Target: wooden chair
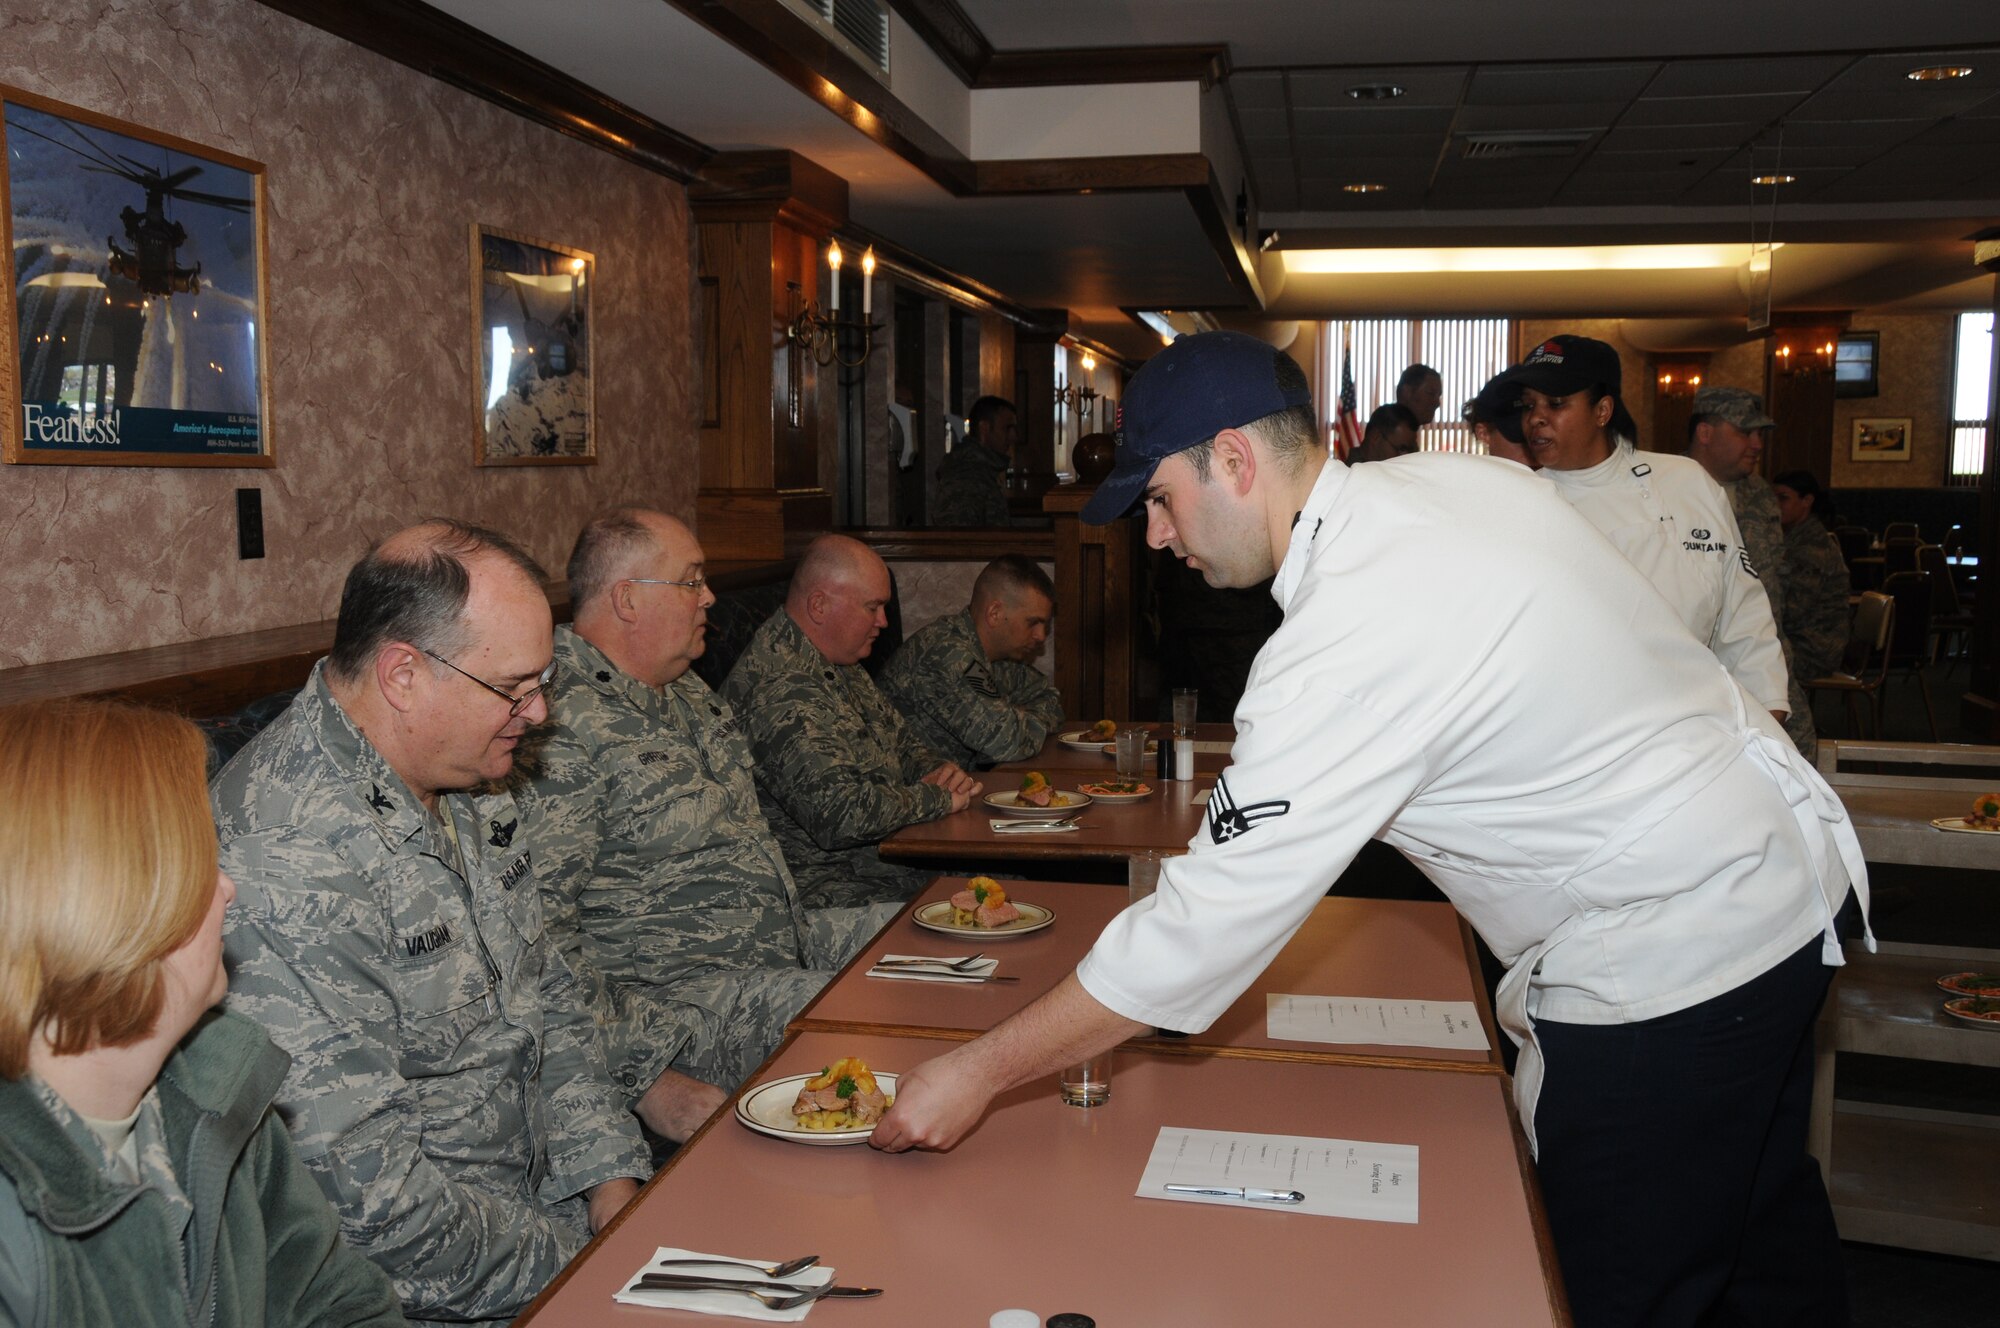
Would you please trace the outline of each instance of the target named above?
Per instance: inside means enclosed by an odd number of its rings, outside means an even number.
[[[1843,695],[1850,725],[1861,735],[1867,727],[1861,722],[1858,698],[1869,698],[1874,736],[1880,737],[1882,726],[1882,695],[1888,672],[1888,650],[1894,628],[1896,605],[1891,596],[1873,591],[1861,593],[1849,640],[1847,668],[1830,676],[1808,680],[1804,684],[1812,695],[1825,690]]]
[[[1853,525],[1841,525],[1835,532],[1843,557],[1851,568],[1856,559],[1870,554],[1873,547],[1873,534],[1864,527]]]
[[[1884,579],[1883,592],[1894,600],[1896,606],[1895,623],[1888,649],[1887,678],[1912,678],[1917,683],[1925,708],[1932,742],[1939,740],[1934,710],[1922,670],[1931,660],[1931,625],[1935,590],[1930,575],[1921,571],[1896,572]]]
[[[1970,607],[1963,602],[1943,548],[1935,545],[1921,545],[1918,550],[1918,569],[1931,577],[1933,654],[1943,654],[1948,660],[1947,678],[1954,669],[1969,643],[1973,622]],[[1940,649],[1948,644],[1956,649]]]
[[[1900,521],[1887,523],[1884,530],[1883,539],[1885,543],[1901,538],[1920,540],[1920,530],[1917,522]]]
[[[1921,542],[1913,537],[1901,536],[1885,541],[1883,552],[1883,575],[1885,580],[1899,573],[1918,571],[1917,551],[1921,546]]]
[[[1941,542],[1941,548],[1943,553],[1947,558],[1960,555],[1963,551],[1964,532],[1962,526],[1954,524],[1949,529]]]

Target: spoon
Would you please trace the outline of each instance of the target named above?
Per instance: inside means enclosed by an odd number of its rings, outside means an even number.
[[[734,1266],[754,1269],[775,1280],[785,1280],[816,1264],[819,1258],[818,1254],[812,1254],[774,1265],[765,1265],[748,1261],[723,1258],[686,1258],[657,1260],[653,1267],[695,1266]]]

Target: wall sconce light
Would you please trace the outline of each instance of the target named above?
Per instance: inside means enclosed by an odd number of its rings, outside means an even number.
[[[856,368],[866,361],[873,349],[873,334],[881,325],[872,321],[872,279],[877,265],[872,246],[865,251],[862,260],[862,317],[858,320],[840,319],[840,272],[843,261],[842,251],[836,241],[829,244],[827,260],[831,275],[829,305],[823,313],[816,301],[809,301],[786,329],[787,340],[806,348],[818,364],[825,366],[837,361],[843,368]],[[851,360],[839,352],[838,338],[842,331],[860,333],[860,354]]]
[[[1790,344],[1781,344],[1774,352],[1774,362],[1779,375],[1797,379],[1811,379],[1831,375],[1835,352],[1835,343],[1830,340],[1802,350]]]
[[[1087,423],[1091,416],[1094,404],[1100,394],[1086,382],[1080,385],[1064,381],[1058,384],[1054,395],[1059,406],[1075,410],[1080,424]],[[1081,368],[1086,375],[1094,373],[1096,362],[1094,354],[1086,350],[1081,357]]]

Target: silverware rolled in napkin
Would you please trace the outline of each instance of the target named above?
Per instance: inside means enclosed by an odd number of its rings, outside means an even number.
[[[809,1294],[817,1298],[872,1298],[884,1294],[881,1288],[839,1286],[832,1284],[820,1285],[721,1278],[706,1278],[690,1275],[659,1273],[646,1273],[641,1276],[635,1290],[715,1290],[793,1294]]]

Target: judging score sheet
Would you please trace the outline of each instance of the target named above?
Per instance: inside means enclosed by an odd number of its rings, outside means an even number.
[[[1418,1147],[1411,1145],[1162,1127],[1139,1183],[1138,1197],[1218,1204],[1346,1218],[1415,1224],[1418,1220]],[[1306,1197],[1297,1204],[1281,1204],[1167,1192],[1167,1184],[1298,1190]]]
[[[1487,1050],[1491,1047],[1472,1002],[1433,1001],[1283,994],[1267,994],[1267,1035],[1275,1040]]]

